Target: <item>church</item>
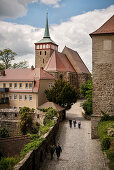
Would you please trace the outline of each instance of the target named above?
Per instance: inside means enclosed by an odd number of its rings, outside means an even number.
[[[86,81],[87,80],[90,73],[88,69],[77,52],[65,46],[62,52],[58,52],[58,45],[51,39],[49,31],[48,20],[48,13],[47,13],[45,30],[43,39],[42,39],[36,43],[35,44],[35,68],[37,68],[41,67],[50,74],[52,75],[57,79],[61,78],[62,79],[69,82],[78,89],[79,89],[80,85]]]
[[[65,46],[62,52],[58,52],[58,46],[51,38],[49,32],[48,19],[48,15],[47,13],[45,30],[43,39],[35,43],[35,68],[32,66],[31,68],[17,69],[7,69],[2,72],[0,76],[0,108],[9,108],[20,109],[20,108],[25,106],[36,109],[41,105],[47,101],[46,99],[45,90],[51,88],[54,84],[55,80],[60,79],[62,79],[69,82],[75,87],[79,89],[80,85],[84,83],[88,78],[90,73],[86,66],[82,60],[77,52]]]

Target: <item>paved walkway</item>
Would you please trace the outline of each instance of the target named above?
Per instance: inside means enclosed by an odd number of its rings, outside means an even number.
[[[53,160],[50,160],[50,159],[49,155],[45,161],[44,160],[43,166],[39,169],[42,170],[105,170],[104,166],[105,164],[104,158],[103,154],[100,149],[100,145],[99,140],[92,140],[91,137],[91,121],[84,120],[84,119],[81,114],[81,113],[80,101],[73,105],[71,109],[67,112],[67,119],[63,122],[60,125],[60,127],[57,136],[56,142],[59,142],[62,147],[62,151],[61,156],[59,160],[58,161],[55,154]],[[74,128],[74,127],[71,128],[70,129],[68,120],[69,118],[74,119],[74,117],[77,121],[81,120],[81,129],[78,129],[78,127]]]

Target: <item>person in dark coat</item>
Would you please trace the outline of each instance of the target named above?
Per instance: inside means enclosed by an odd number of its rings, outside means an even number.
[[[81,122],[79,120],[78,125],[79,130],[81,126]]]
[[[70,129],[72,126],[72,120],[69,120]]]
[[[50,149],[51,161],[53,159],[53,155],[55,151],[55,145],[50,145]]]
[[[76,127],[76,122],[77,124],[76,120],[73,120],[74,127]]]
[[[60,154],[62,151],[62,150],[59,144],[57,144],[56,149],[55,147],[57,158],[58,160],[60,156]]]

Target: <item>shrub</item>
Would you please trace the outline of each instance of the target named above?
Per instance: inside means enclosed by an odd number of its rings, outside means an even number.
[[[111,116],[102,111],[101,110],[102,116],[100,121],[105,121],[114,120],[114,116]]]
[[[5,138],[9,137],[9,135],[8,131],[4,128],[0,128],[0,138]]]
[[[110,146],[111,143],[109,138],[103,138],[102,140],[101,147],[102,145],[102,150],[107,150],[111,147]]]
[[[84,105],[82,105],[86,115],[91,115],[92,113],[92,99],[89,99],[82,104]]]
[[[57,110],[53,109],[54,108],[49,108],[45,116],[43,123],[44,125],[49,124],[53,121],[50,122],[50,120],[53,120],[53,117],[58,117],[58,113]]]
[[[1,158],[0,163],[0,170],[13,170],[13,168],[19,161],[20,160],[12,157],[11,158],[9,157],[7,158]]]

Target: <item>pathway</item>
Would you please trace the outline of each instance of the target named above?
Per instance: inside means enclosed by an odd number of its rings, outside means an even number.
[[[59,160],[58,161],[55,154],[53,160],[50,160],[50,157],[46,157],[48,158],[44,161],[42,168],[41,166],[40,170],[105,170],[104,165],[105,167],[105,162],[103,154],[101,150],[100,149],[100,145],[99,140],[92,140],[91,137],[91,121],[88,121],[83,118],[81,114],[80,100],[75,104],[74,104],[70,110],[66,113],[67,118],[64,122],[60,123],[60,127],[58,132],[56,142],[59,142],[62,147],[62,151],[61,156]],[[81,120],[81,129],[78,129],[78,127],[74,128],[75,127],[69,128],[69,125],[68,118],[73,119],[75,118],[77,121]]]

